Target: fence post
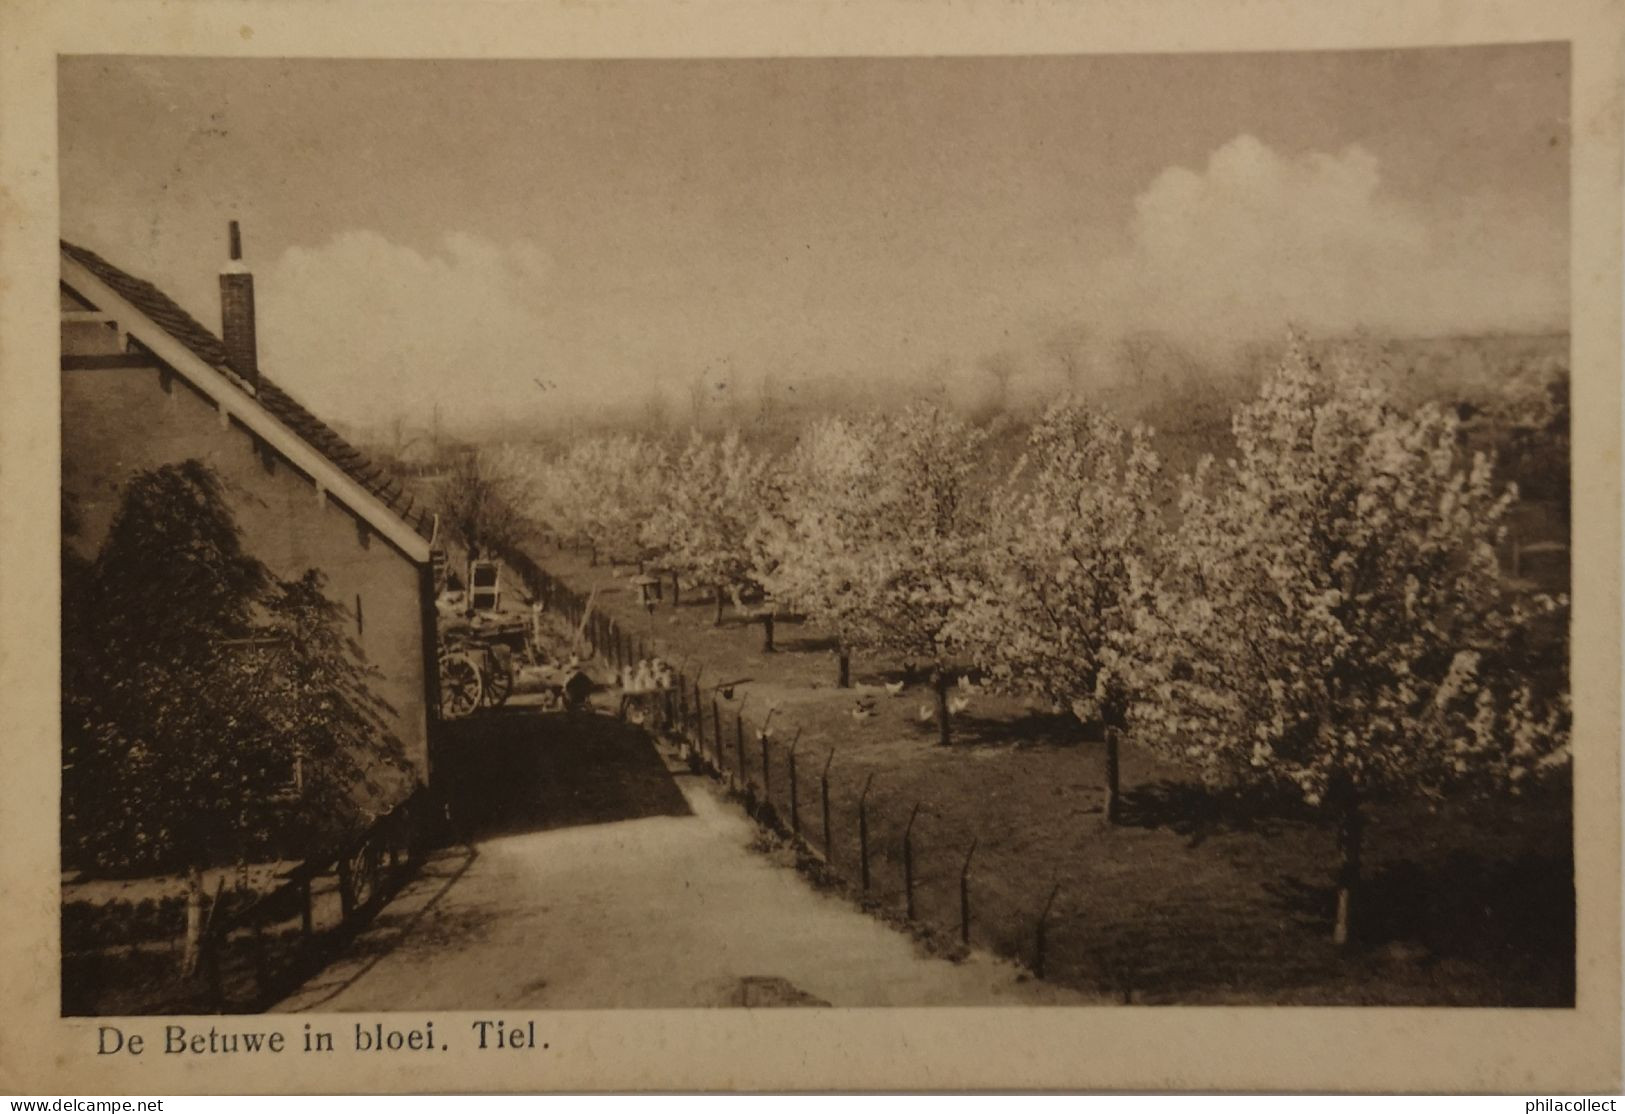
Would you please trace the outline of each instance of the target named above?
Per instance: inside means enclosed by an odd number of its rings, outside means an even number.
[[[1054,902],[1060,888],[1060,882],[1055,882],[1038,919],[1036,931],[1034,973],[1037,978],[1043,979],[1045,975],[1047,944],[1047,921]]]
[[[763,805],[770,803],[771,793],[769,749],[769,738],[765,726],[759,735],[761,754],[763,790]]]
[[[736,711],[735,726],[736,759],[741,787],[748,785],[748,777],[746,773],[743,738],[743,730],[742,709]]]
[[[270,991],[270,975],[263,932],[262,920],[258,909],[251,910],[253,961],[257,999],[263,1001],[269,998]]]
[[[868,847],[868,830],[866,801],[874,776],[872,772],[867,777],[859,802],[859,827],[861,891],[866,894],[870,884],[870,877]]]
[[[310,875],[306,873],[300,878],[301,906],[301,933],[304,939],[308,942],[313,935],[314,929],[313,895]]]
[[[822,833],[826,866],[833,866],[830,824],[829,779],[829,771],[835,754],[833,747],[827,755],[821,778]]]
[[[336,869],[341,907],[341,919],[345,922],[349,921],[355,909],[351,866],[346,855],[341,854],[338,860]]]
[[[713,729],[714,747],[719,775],[725,773],[726,767],[724,758],[720,712],[720,708],[717,698],[713,697],[712,701],[713,717]]]
[[[912,829],[921,805],[917,802],[914,806],[905,829],[903,841],[903,849],[905,892],[905,915],[907,920],[913,920],[915,915],[913,855],[912,842]]]
[[[1104,823],[1115,824],[1119,821],[1120,804],[1119,781],[1119,738],[1117,728],[1108,726],[1105,732],[1106,739],[1105,754],[1105,796],[1103,812]]]
[[[959,885],[960,893],[961,942],[968,945],[970,941],[970,929],[971,915],[968,879],[968,873],[977,845],[977,838],[974,836],[962,866]]]
[[[797,797],[797,779],[796,750],[799,734],[798,730],[798,736],[793,740],[788,752],[788,764],[790,821],[792,836],[800,837],[799,807]]]
[[[206,978],[210,996],[217,1012],[223,1012],[225,1003],[221,953],[224,942],[219,936],[209,932],[205,938],[203,957]]]

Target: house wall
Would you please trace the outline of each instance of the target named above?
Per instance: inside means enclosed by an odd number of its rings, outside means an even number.
[[[245,548],[285,580],[314,567],[326,575],[326,593],[349,612],[351,633],[381,674],[374,691],[392,709],[394,728],[420,778],[427,780],[429,716],[425,694],[424,612],[419,566],[332,498],[318,495],[313,482],[235,421],[223,427],[215,405],[178,375],[150,366],[71,369],[62,371],[62,485],[75,504],[80,530],[69,542],[89,557],[99,548],[119,503],[124,482],[136,471],[195,457],[211,466],[219,476],[243,534]]]

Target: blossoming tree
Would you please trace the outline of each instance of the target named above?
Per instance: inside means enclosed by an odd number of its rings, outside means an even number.
[[[648,510],[645,544],[661,547],[666,562],[694,582],[714,586],[716,624],[721,625],[725,598],[753,585],[756,566],[755,525],[767,497],[768,459],[743,444],[736,430],[717,440],[695,432],[676,463],[674,481],[666,488],[662,502]]]
[[[670,459],[662,445],[637,436],[619,434],[579,439],[553,461],[533,461],[532,489],[536,496],[529,508],[530,514],[560,537],[586,543],[592,565],[603,556],[613,561],[646,558],[645,526],[665,498]]]
[[[981,492],[973,482],[985,433],[934,406],[917,405],[885,423],[878,448],[873,510],[874,537],[858,570],[868,579],[877,645],[905,660],[929,664],[940,744],[949,745],[951,736],[947,691],[950,666],[956,650],[952,620],[965,599],[984,539]]]
[[[968,651],[996,680],[1072,709],[1081,721],[1098,720],[1106,730],[1105,819],[1117,820],[1117,740],[1133,695],[1125,656],[1131,652],[1139,599],[1149,584],[1149,558],[1159,527],[1155,485],[1159,465],[1147,430],[1140,426],[1128,433],[1109,416],[1070,402],[1052,406],[1030,433],[1026,453],[1009,477],[1005,497],[993,506],[981,571],[952,627]]]
[[[774,496],[756,525],[761,555],[759,577],[774,596],[802,613],[835,637],[839,687],[849,687],[851,654],[875,644],[873,578],[865,574],[868,551],[875,539],[876,483],[880,439],[878,422],[827,418],[812,425],[777,469]]]
[[[1236,456],[1222,468],[1206,460],[1184,484],[1178,525],[1154,597],[1141,612],[1135,662],[1147,698],[1131,706],[1136,737],[1171,750],[1214,775],[1284,787],[1335,818],[1340,853],[1334,938],[1348,941],[1369,801],[1388,793],[1436,794],[1459,782],[1506,788],[1567,757],[1567,685],[1546,692],[1521,677],[1512,660],[1528,654],[1534,621],[1557,603],[1514,598],[1502,580],[1496,549],[1513,492],[1496,490],[1486,458],[1462,459],[1455,416],[1431,405],[1403,413],[1351,365],[1325,370],[1295,341],[1255,400],[1234,415]]]

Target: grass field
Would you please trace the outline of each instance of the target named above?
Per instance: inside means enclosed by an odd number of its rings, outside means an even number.
[[[1122,764],[1124,822],[1112,828],[1101,824],[1101,745],[1083,738],[1074,721],[1012,698],[978,694],[956,722],[956,744],[943,749],[919,714],[931,697],[922,685],[892,697],[880,686],[899,677],[895,663],[854,660],[854,691],[835,688],[836,666],[827,638],[801,624],[778,622],[773,653],[763,653],[762,627],[732,614],[714,628],[712,602],[697,590],[647,615],[625,568],[589,567],[586,557],[547,548],[535,555],[542,566],[578,592],[598,589],[598,607],[703,685],[708,750],[715,744],[711,700],[722,714],[724,759],[736,768],[735,715],[744,719],[744,775],[758,799],[764,784],[758,728],[772,707],[766,795],[781,822],[790,818],[788,747],[795,737],[801,833],[815,849],[823,845],[818,778],[829,755],[832,868],[876,913],[899,918],[904,907],[902,835],[912,809],[917,932],[948,952],[959,945],[961,869],[973,839],[977,843],[968,874],[972,944],[1034,962],[1040,911],[1055,893],[1045,932],[1045,977],[1140,1002],[1564,1006],[1574,995],[1574,912],[1569,794],[1563,788],[1502,802],[1380,805],[1370,823],[1356,946],[1341,952],[1331,944],[1333,836],[1310,816],[1250,810],[1222,801],[1184,773],[1126,742]],[[860,895],[858,801],[867,782],[871,887]],[[874,715],[855,719],[851,709],[864,694],[873,697]],[[735,681],[731,700],[711,689]]]

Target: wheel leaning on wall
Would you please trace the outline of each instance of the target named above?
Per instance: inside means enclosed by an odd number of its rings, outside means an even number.
[[[447,719],[461,718],[470,714],[479,707],[485,691],[480,669],[473,659],[464,653],[450,653],[442,656],[439,661],[441,715]]]

